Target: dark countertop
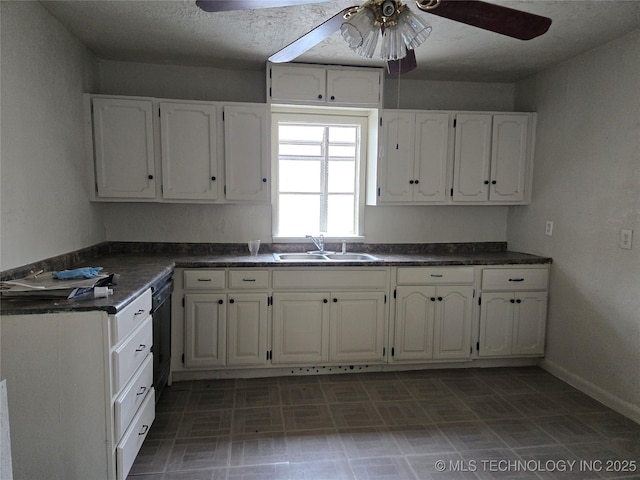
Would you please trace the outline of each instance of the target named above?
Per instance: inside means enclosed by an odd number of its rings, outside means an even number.
[[[110,252],[83,259],[81,263],[76,263],[65,268],[75,268],[81,266],[103,266],[103,272],[119,274],[118,284],[113,287],[113,295],[100,299],[68,300],[64,298],[20,297],[2,297],[0,301],[0,314],[7,315],[55,313],[73,311],[92,311],[99,310],[115,314],[147,289],[152,287],[175,268],[227,268],[304,267],[308,268],[323,267],[335,268],[346,267],[391,266],[483,265],[515,265],[550,264],[553,259],[523,253],[507,251],[468,251],[418,252],[405,254],[391,253],[380,247],[380,251],[366,250],[380,260],[361,262],[356,261],[294,262],[276,261],[270,251],[252,257],[247,253],[238,253],[237,249],[231,254],[220,253],[192,255],[184,252],[172,253],[161,252],[155,253],[132,253]]]

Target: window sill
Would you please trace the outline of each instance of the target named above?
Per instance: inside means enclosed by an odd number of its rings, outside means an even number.
[[[339,237],[325,236],[324,239],[325,243],[341,243],[344,239],[347,243],[364,242],[365,238],[364,236],[357,235],[353,236],[345,236]],[[295,236],[273,236],[273,243],[308,243],[312,241],[308,238]]]

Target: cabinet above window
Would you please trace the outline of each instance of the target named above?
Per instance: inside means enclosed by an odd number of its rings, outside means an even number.
[[[273,104],[285,104],[315,106],[342,106],[374,108],[381,108],[382,98],[383,69],[379,68],[353,67],[346,67],[304,64],[267,64],[267,97],[269,102]]]
[[[86,95],[87,114],[86,135],[91,161],[91,201],[222,203],[268,202],[269,198],[270,175],[269,148],[269,124],[266,104],[203,102],[133,97]]]

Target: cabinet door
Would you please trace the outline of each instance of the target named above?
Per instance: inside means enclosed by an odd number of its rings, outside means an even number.
[[[415,115],[411,113],[401,113],[389,111],[385,111],[383,115],[379,160],[380,190],[379,201],[384,202],[410,202],[413,198],[414,181]]]
[[[170,199],[216,200],[217,196],[218,177],[216,140],[217,136],[216,122],[216,106],[209,104],[200,104],[161,102],[160,107],[162,159],[163,197]]]
[[[492,114],[458,114],[456,118],[454,164],[453,201],[482,202],[488,200],[490,178],[491,142]]]
[[[152,199],[156,197],[153,109],[152,100],[142,100],[107,98],[93,98],[93,119],[97,197],[110,198]]]
[[[436,312],[434,326],[434,359],[465,359],[471,356],[471,322],[473,306],[473,287],[453,286],[439,286],[436,290]]]
[[[275,103],[280,102],[303,102],[309,104],[326,103],[326,74],[324,68],[298,67],[283,65],[271,65],[271,84],[270,91],[271,101]]]
[[[524,195],[527,153],[528,123],[528,116],[515,114],[498,114],[493,116],[491,167],[491,181],[489,195],[489,199],[493,201],[503,201],[516,202],[524,200]]]
[[[236,294],[230,293],[228,303],[227,345],[229,366],[242,365],[246,366],[253,365],[265,365],[267,361],[267,310],[268,294]]]
[[[277,364],[314,364],[328,361],[329,355],[329,293],[315,292],[317,293],[281,293],[273,295],[274,303],[272,363]]]
[[[511,354],[514,311],[514,294],[511,292],[501,292],[499,293],[483,293],[481,301],[480,326],[480,343],[479,356],[502,356]]]
[[[381,81],[381,71],[355,70],[327,70],[327,103],[346,104],[360,106],[366,106],[377,107],[380,101]]]
[[[512,353],[530,355],[537,354],[541,355],[544,354],[544,348],[546,324],[547,298],[547,292],[517,292],[515,295],[515,309],[513,327],[513,340]]]
[[[396,305],[394,347],[393,361],[416,360],[427,360],[433,357],[433,328],[435,312],[435,287],[429,286],[399,286],[396,291]]]
[[[418,113],[415,119],[415,165],[413,179],[415,180],[413,198],[417,202],[442,202],[446,201],[447,175],[447,169],[449,153],[449,114],[443,113]]]
[[[226,362],[226,295],[206,294],[186,294],[185,299],[185,368],[200,368],[224,366]]]
[[[249,106],[224,106],[224,115],[225,188],[227,201],[269,202],[269,147],[267,120],[267,110],[265,105],[251,105]]]
[[[385,294],[377,292],[332,293],[331,304],[330,329],[331,333],[330,342],[330,360],[334,362],[380,362],[384,360],[383,354],[384,340],[385,310],[384,306]]]

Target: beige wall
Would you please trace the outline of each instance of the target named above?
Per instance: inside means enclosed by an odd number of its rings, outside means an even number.
[[[1,28],[1,56],[0,101],[1,105],[0,190],[1,215],[0,220],[0,271],[102,242],[105,237],[100,207],[89,203],[86,176],[87,163],[84,149],[82,93],[96,88],[97,64],[90,53],[37,2],[15,2],[1,1],[0,6]]]
[[[538,112],[536,152],[532,205],[525,207],[511,207],[508,216],[507,236],[510,248],[553,257],[549,308],[546,368],[640,420],[640,63],[640,30],[564,63],[518,84],[516,108],[534,109]],[[635,230],[633,250],[619,249],[620,232],[622,228]],[[545,220],[554,221],[553,237],[544,236]]]

